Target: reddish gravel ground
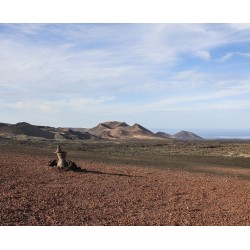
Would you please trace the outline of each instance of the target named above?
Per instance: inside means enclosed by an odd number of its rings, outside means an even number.
[[[50,158],[43,156],[1,152],[0,157],[0,205],[1,209],[0,216],[0,225],[250,225],[250,181],[232,177],[222,177],[210,174],[192,173],[182,171],[134,167],[123,165],[110,165],[92,161],[77,161],[77,165],[86,170],[81,172],[62,172],[46,166]]]

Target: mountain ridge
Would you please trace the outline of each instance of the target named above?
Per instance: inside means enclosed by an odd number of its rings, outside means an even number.
[[[137,123],[133,124],[135,125],[130,126],[125,122],[111,121],[107,121],[109,122],[100,123],[95,127],[92,128],[88,130],[88,132],[103,139],[156,139],[157,136],[154,133]]]
[[[185,131],[183,130],[173,135],[172,137],[176,139],[183,140],[202,140],[203,138],[189,131]]]
[[[3,137],[13,137],[18,139],[37,138],[47,139],[54,140],[52,139],[59,140],[76,140],[91,139],[95,138],[96,139],[94,135],[92,135],[87,132],[80,132],[65,128],[56,128],[48,126],[39,126],[30,124],[26,122],[18,122],[20,123],[12,124],[8,124],[0,123],[0,136]]]
[[[98,140],[102,139],[111,140],[118,140],[116,139],[127,140],[139,139],[150,140],[152,139],[157,140],[174,140],[172,139],[181,140],[202,140],[203,138],[189,131],[181,131],[173,135],[168,134],[164,132],[160,132],[154,133],[148,129],[137,123],[136,123],[131,126],[125,122],[115,121],[108,121],[97,124],[94,128],[75,128],[59,127],[57,128],[48,126],[34,125],[30,124],[26,122],[21,122],[14,124],[4,123],[0,123],[0,136],[2,137],[29,138],[38,138],[54,140]]]

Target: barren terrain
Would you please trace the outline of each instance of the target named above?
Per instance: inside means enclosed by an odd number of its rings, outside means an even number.
[[[0,145],[0,204],[1,208],[0,217],[0,225],[250,225],[250,159],[247,155],[250,151],[250,144],[246,142],[173,142],[152,141],[148,142],[93,143],[61,143],[62,147],[68,152],[68,159],[75,161],[82,170],[81,172],[61,171],[45,166],[49,160],[55,158],[55,141],[21,141],[1,140]]]

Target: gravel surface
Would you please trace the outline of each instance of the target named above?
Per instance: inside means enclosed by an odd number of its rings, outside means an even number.
[[[46,166],[47,162],[52,158],[37,154],[33,156],[24,153],[2,152],[0,156],[0,208],[0,225],[250,225],[250,181],[233,177],[224,177],[202,173],[194,173],[178,170],[158,169],[124,165],[113,165],[87,160],[76,161],[77,166],[81,167],[82,172],[62,171]]]

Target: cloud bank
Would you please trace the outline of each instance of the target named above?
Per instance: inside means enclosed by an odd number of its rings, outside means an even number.
[[[180,122],[183,126],[200,127],[208,126],[217,127],[228,126],[222,122],[214,120],[214,124],[207,124],[207,120],[197,118],[186,122],[187,112],[198,112],[202,118],[206,112],[214,112],[214,116],[218,118],[218,112],[224,112],[222,117],[234,116],[238,119],[237,109],[244,118],[249,110],[250,77],[248,71],[250,52],[247,45],[250,40],[250,25],[216,24],[0,24],[0,109],[2,122],[12,122],[25,121],[37,124],[46,124],[56,126],[90,127],[101,121],[118,119],[130,122],[140,122],[150,127],[154,127],[157,121],[162,126],[179,126]],[[249,125],[249,120],[243,118],[244,127]],[[155,122],[152,122],[151,115],[154,116]],[[182,113],[183,119],[178,115]],[[237,126],[236,122],[231,126]]]

